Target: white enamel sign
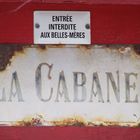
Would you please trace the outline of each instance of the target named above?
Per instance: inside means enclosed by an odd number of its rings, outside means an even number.
[[[91,43],[90,26],[90,12],[86,11],[35,11],[34,14],[34,43],[37,44],[89,44]]]
[[[44,118],[47,122],[70,117],[79,116],[83,118],[87,121],[94,124],[97,120],[109,122],[114,122],[130,124],[134,123],[138,124],[140,113],[140,97],[139,99],[140,91],[140,60],[139,56],[137,57],[131,48],[127,48],[120,52],[116,49],[112,50],[101,46],[91,46],[91,49],[87,49],[83,47],[79,48],[76,46],[67,45],[66,48],[55,48],[56,46],[52,45],[53,48],[43,49],[29,47],[20,52],[16,52],[10,61],[11,63],[4,71],[0,72],[0,122],[3,124],[17,121],[22,119],[27,116],[32,116],[36,114],[43,114]]]

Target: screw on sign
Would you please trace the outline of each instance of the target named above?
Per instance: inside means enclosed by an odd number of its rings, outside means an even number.
[[[35,25],[35,28],[40,28],[40,26],[37,22]]]
[[[39,23],[40,27],[41,28],[34,28],[34,43],[37,44],[90,44],[91,40],[90,33],[90,12],[88,11],[35,11],[34,14],[34,24]]]

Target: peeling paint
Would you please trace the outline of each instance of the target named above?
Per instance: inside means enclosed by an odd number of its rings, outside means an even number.
[[[66,45],[59,44],[57,45],[27,45],[29,46],[21,45],[0,45],[0,71],[4,71],[6,69],[7,65],[10,65],[11,63],[10,59],[15,55],[16,55],[16,52],[19,52],[23,54],[25,49],[28,48],[35,48],[42,52],[47,51],[48,48],[64,48],[65,46]],[[124,54],[130,54],[136,57],[139,57],[140,55],[140,45],[92,45],[94,46],[88,45],[79,45],[75,46],[75,47],[80,49],[81,51],[82,52],[86,54],[86,53],[90,54],[91,47],[92,48],[96,47],[100,48],[104,48],[108,50],[110,50],[114,52],[117,52],[123,55]]]
[[[35,48],[43,52],[47,50],[47,48],[53,47],[54,48],[64,48],[64,45],[60,45],[62,44],[58,45],[0,45],[0,71],[4,71],[5,70],[7,66],[11,64],[11,59],[13,56],[17,56],[17,52],[22,54],[26,53],[23,51],[27,48]]]
[[[104,45],[104,48],[107,48],[107,50],[111,50],[115,52],[117,52],[121,54],[125,54],[123,55],[128,54],[129,54],[133,56],[138,57],[140,56],[140,45]]]
[[[12,123],[12,126],[43,126],[43,125],[45,121],[42,115],[36,114],[38,115],[32,116],[28,116],[26,117],[22,120],[18,121],[14,123]]]
[[[57,44],[53,45],[45,45],[49,48],[65,48],[65,45],[61,44]]]
[[[26,117],[22,120],[21,120],[14,122],[11,123],[12,126],[58,126],[62,127],[66,126],[67,128],[67,126],[84,127],[90,127],[103,126],[107,127],[109,126],[130,127],[140,127],[140,123],[139,121],[135,123],[133,122],[123,122],[111,121],[104,118],[96,118],[91,120],[87,120],[82,117],[78,116],[68,117],[66,118],[56,119],[52,121],[48,121],[42,116],[44,115],[40,115],[38,114],[34,116],[28,116]]]
[[[133,48],[134,53],[135,51],[136,56],[140,57],[140,45],[134,45]]]
[[[46,115],[50,110],[48,117],[34,116],[25,117],[23,120],[20,120],[21,116],[20,113],[24,116],[28,116],[28,113],[25,114],[19,110],[17,112],[17,119],[13,114],[13,118],[9,120],[9,124],[20,126],[117,126],[140,127],[139,113],[138,108],[139,103],[136,94],[139,90],[139,71],[140,65],[139,60],[140,52],[139,45],[64,45],[58,44],[60,45],[20,45],[22,46],[14,45],[0,45],[0,101],[4,107],[1,108],[10,108],[14,104],[14,108],[18,105],[24,107],[26,100],[31,111],[34,110],[36,114],[40,109],[46,111]],[[38,93],[36,93],[36,88],[34,83],[38,84],[35,80],[36,69],[41,64],[43,67],[46,75],[41,77]],[[99,102],[92,99],[94,95],[91,94],[93,86],[93,81],[99,86],[98,92],[103,94]],[[25,97],[25,102],[21,103],[10,101],[10,95],[17,100],[17,96],[15,88],[19,91],[20,87],[22,92],[19,94],[23,94],[23,100]],[[117,80],[123,81],[120,84],[123,89],[121,92],[122,100],[117,97]],[[104,103],[108,107],[112,106],[110,112],[112,111],[112,114],[107,114],[108,110],[104,110]],[[130,97],[128,93],[137,88],[137,91]],[[79,91],[76,89],[81,87],[81,97],[75,94],[79,92]],[[120,71],[119,78],[116,78],[117,74],[116,71]],[[128,81],[130,75],[132,78],[132,82]],[[129,89],[126,94],[126,83]],[[0,119],[2,125],[5,124],[2,119]],[[56,105],[57,111],[55,112],[54,104]],[[36,107],[34,104],[35,102],[39,103]],[[122,107],[126,105],[127,107],[123,110]],[[10,120],[15,120],[15,119],[20,121],[15,122]],[[92,113],[89,111],[93,106]],[[73,112],[77,115],[72,117]],[[45,81],[47,82],[43,85],[40,85]],[[108,87],[112,87],[108,92]],[[127,108],[131,107],[131,112]],[[128,114],[127,115],[124,110],[127,110]],[[63,108],[59,113],[56,112]],[[39,76],[44,73],[38,73]],[[78,106],[82,103],[82,107]],[[2,114],[1,112],[0,118],[2,118]],[[124,65],[123,70],[121,65]],[[25,75],[28,77],[23,76],[25,71]],[[70,108],[71,113],[68,112]],[[77,79],[76,76],[81,78]],[[98,113],[102,110],[101,114]],[[89,115],[91,119],[88,119]],[[64,115],[63,117],[62,111]],[[59,118],[61,119],[54,119]]]
[[[83,118],[79,116],[74,116],[76,117],[70,117],[62,119],[55,120],[50,122],[51,125],[54,126],[88,126],[88,122]]]
[[[87,45],[77,45],[77,49],[78,47],[80,49],[82,53],[86,54],[90,54],[91,48],[95,46]]]
[[[44,51],[47,49],[46,45],[38,45],[36,48],[41,50]]]
[[[6,69],[7,65],[10,65],[11,63],[10,59],[14,56],[12,55],[15,55],[15,52],[23,52],[23,46],[15,45],[0,45],[0,71],[4,71]]]

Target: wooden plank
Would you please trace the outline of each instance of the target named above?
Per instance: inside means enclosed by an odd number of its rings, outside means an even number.
[[[79,10],[87,10],[91,12],[91,20],[92,28],[91,26],[92,34],[92,44],[139,44],[140,42],[140,20],[139,16],[140,12],[140,5],[119,5],[105,4],[107,5],[101,4],[74,4],[70,3],[56,4],[32,3],[22,4],[24,3],[19,2],[9,3],[1,2],[0,5],[0,43],[12,43],[29,44],[33,44],[33,11],[38,10],[74,10],[72,11]]]

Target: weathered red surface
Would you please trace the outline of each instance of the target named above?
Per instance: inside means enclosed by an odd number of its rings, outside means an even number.
[[[17,43],[24,44],[22,43],[33,44],[33,11],[36,10],[90,10],[92,14],[91,20],[92,22],[92,43],[104,43],[102,44],[110,43],[121,44],[119,43],[130,44],[136,44],[140,43],[140,17],[139,19],[140,11],[140,0],[108,0],[90,0],[90,2],[87,0],[79,0],[75,2],[80,2],[83,4],[74,4],[70,3],[75,0],[68,1],[62,4],[48,4],[35,3],[41,0],[32,0],[35,2],[33,3],[29,0],[21,0],[21,2],[14,0],[0,0],[0,43]],[[57,139],[64,140],[126,140],[140,140],[140,128],[104,127],[0,127],[0,140],[33,140],[31,139],[37,140],[41,139],[53,140]],[[59,3],[61,1],[55,0],[54,2]],[[48,0],[48,2],[52,3],[53,0]],[[26,4],[22,3],[26,1]],[[46,0],[42,0],[44,2]]]
[[[89,127],[6,127],[1,127],[0,130],[0,139],[3,140],[57,140],[55,139],[64,140],[139,140],[140,138],[140,132],[139,128],[123,128],[115,127],[117,128],[109,127],[110,128],[102,127],[93,127],[95,128]]]
[[[122,1],[118,0],[111,2],[111,0],[98,2],[97,0],[92,0],[91,2],[87,3],[87,1],[81,1],[79,0],[74,2],[80,2],[74,5],[72,1],[61,3],[55,3],[50,1],[46,4],[43,2],[47,2],[43,0],[41,4],[39,1],[41,0],[34,0],[32,3],[31,0],[21,1],[17,2],[17,0],[10,2],[5,2],[4,0],[0,2],[0,43],[13,43],[28,44],[32,44],[33,42],[33,11],[36,10],[87,10],[91,11],[91,21],[92,25],[91,29],[92,33],[92,44],[110,44],[108,43],[115,44],[139,44],[140,42],[140,17],[139,19],[140,11],[140,1],[138,0],[131,1],[129,0]],[[61,2],[57,0],[56,2]]]
[[[54,1],[50,0],[0,0],[0,2],[20,2],[18,1],[25,2],[35,2],[50,3],[62,3],[66,2],[73,3],[71,2],[78,3],[86,3],[101,4],[140,4],[140,1],[138,0],[122,0],[124,1],[120,0],[99,0],[101,1],[97,0],[89,0],[91,1],[87,0],[52,0]]]

